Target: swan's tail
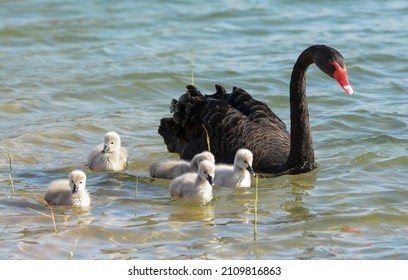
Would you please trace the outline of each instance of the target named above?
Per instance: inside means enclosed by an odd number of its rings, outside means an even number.
[[[177,147],[179,146],[178,143],[179,142],[177,136],[176,138],[173,132],[173,129],[175,125],[173,118],[162,118],[160,122],[160,126],[159,127],[158,132],[163,138],[165,145],[166,145],[169,152],[177,153],[178,151]]]
[[[205,131],[204,127],[205,123],[204,116],[206,112],[205,106],[207,101],[206,98],[198,89],[191,85],[189,85],[185,94],[181,95],[178,100],[173,99],[170,106],[170,112],[174,114],[172,118],[163,118],[161,120],[158,132],[163,138],[169,152],[179,153],[181,158],[190,160],[194,155],[205,150],[208,150],[205,135]]]

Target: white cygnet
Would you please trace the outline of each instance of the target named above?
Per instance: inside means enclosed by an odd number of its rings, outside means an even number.
[[[205,204],[211,201],[213,197],[212,192],[213,181],[215,169],[215,166],[213,162],[205,160],[200,163],[198,170],[198,173],[190,172],[177,177],[170,182],[169,189],[172,198],[176,199],[179,198],[186,200],[200,203]]]
[[[251,151],[247,149],[241,149],[237,150],[234,160],[234,165],[230,165],[222,164],[216,165],[215,171],[214,186],[231,187],[251,187],[251,180],[250,175],[255,176],[252,166],[253,159],[253,155]]]
[[[125,169],[127,167],[128,159],[128,153],[125,147],[121,147],[121,142],[119,134],[115,132],[107,132],[104,138],[104,143],[99,145],[89,154],[88,158],[88,162],[89,168],[93,171],[116,171]]]
[[[190,172],[197,172],[199,164],[204,160],[208,160],[214,163],[215,161],[214,157],[212,153],[207,151],[205,151],[196,155],[195,155],[191,161],[179,160],[162,160],[154,163],[150,165],[149,171],[151,177],[156,178],[173,179],[183,174]]]
[[[73,170],[69,176],[69,180],[63,179],[56,180],[51,182],[45,194],[45,200],[49,205],[66,206],[79,206],[86,207],[90,205],[91,201],[88,193],[85,188],[86,184],[86,176],[84,172],[80,170]]]

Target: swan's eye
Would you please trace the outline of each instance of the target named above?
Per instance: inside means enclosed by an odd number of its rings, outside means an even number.
[[[333,59],[329,59],[329,62],[330,64],[334,64],[334,60]]]
[[[207,174],[207,171],[204,171],[204,174]]]
[[[114,143],[115,142],[111,142],[112,146]]]
[[[82,184],[82,181],[79,183]]]

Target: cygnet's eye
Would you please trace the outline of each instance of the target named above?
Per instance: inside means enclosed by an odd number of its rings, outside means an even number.
[[[207,174],[207,171],[204,171],[204,174]]]
[[[112,140],[111,144],[113,145],[114,143]]]
[[[72,184],[74,184],[74,182],[75,181],[71,180]]]
[[[80,184],[82,184],[82,181],[80,181]]]

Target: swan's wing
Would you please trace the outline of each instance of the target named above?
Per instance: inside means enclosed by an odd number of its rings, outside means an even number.
[[[96,146],[90,153],[88,157],[88,165],[91,170],[95,168],[95,167],[98,163],[100,160],[101,155],[103,148],[103,144],[99,144],[101,145]]]
[[[163,118],[159,127],[159,133],[163,138],[170,152],[180,153],[181,158],[190,160],[195,154],[209,149],[207,145],[206,130],[210,139],[210,150],[214,155],[217,162],[232,163],[237,150],[244,147],[250,149],[254,155],[254,169],[258,161],[263,163],[262,157],[274,158],[273,149],[284,146],[284,151],[276,151],[284,154],[283,158],[285,159],[290,147],[289,135],[283,122],[263,103],[252,98],[248,93],[241,89],[235,89],[231,94],[227,94],[223,87],[216,85],[217,92],[213,95],[205,96],[193,86],[188,86],[186,93],[177,100],[172,101],[171,110],[173,118]],[[281,164],[282,156],[279,156],[273,164]]]
[[[120,155],[119,157],[121,169],[126,169],[124,168],[128,167],[128,152],[126,148],[125,147],[121,147],[119,151]]]
[[[149,170],[150,176],[154,178],[158,178],[173,179],[183,174],[187,173],[191,171],[190,164],[189,162],[182,160],[162,160],[153,163],[150,165]]]
[[[263,102],[257,100],[252,97],[249,93],[242,89],[234,87],[233,92],[229,94],[227,100],[229,105],[236,109],[248,117],[251,122],[260,123],[264,122],[266,120],[271,124],[282,130],[286,130],[286,126],[282,120]]]

